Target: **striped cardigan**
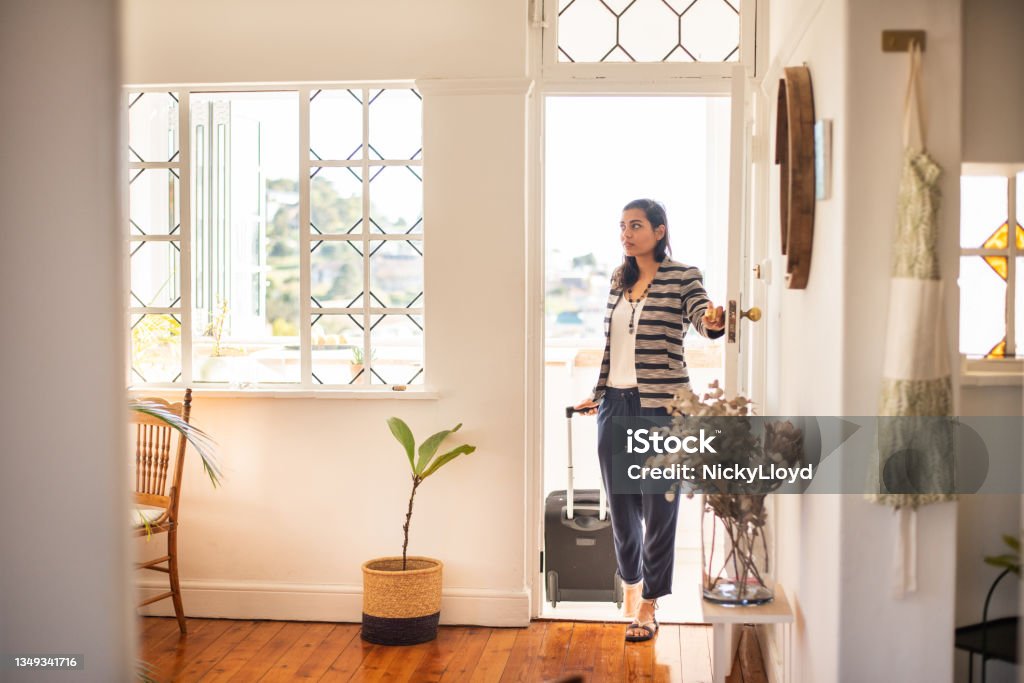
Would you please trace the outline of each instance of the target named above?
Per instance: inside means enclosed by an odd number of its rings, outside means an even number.
[[[647,300],[641,309],[635,332],[635,367],[641,407],[650,408],[666,406],[674,397],[676,391],[690,384],[684,355],[683,340],[691,323],[702,336],[713,339],[723,336],[724,330],[711,331],[705,328],[702,320],[705,310],[711,303],[703,286],[703,275],[697,267],[686,265],[666,257],[661,263],[647,294]],[[598,403],[604,395],[610,367],[610,327],[612,311],[623,294],[623,290],[612,287],[609,293],[604,321],[605,343],[599,378],[589,399]]]

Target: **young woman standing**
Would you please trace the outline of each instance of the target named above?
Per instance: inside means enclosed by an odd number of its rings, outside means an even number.
[[[665,208],[652,199],[637,199],[624,206],[620,224],[620,238],[625,256],[612,275],[605,322],[605,347],[599,378],[590,396],[574,407],[586,415],[598,414],[598,459],[609,503],[619,573],[625,585],[624,614],[635,618],[626,630],[626,641],[650,640],[657,632],[656,599],[671,592],[679,495],[670,503],[662,493],[613,493],[612,488],[612,417],[669,415],[667,407],[678,389],[689,384],[682,342],[691,323],[702,336],[716,339],[724,334],[724,308],[714,306],[704,291],[700,269],[672,260]]]

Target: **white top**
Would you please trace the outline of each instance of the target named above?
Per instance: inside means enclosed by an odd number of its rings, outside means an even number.
[[[609,374],[605,384],[615,388],[629,388],[638,386],[636,375],[635,364],[635,334],[637,330],[642,307],[647,297],[634,304],[626,300],[624,294],[619,300],[612,312],[610,336],[610,363]],[[628,328],[631,312],[633,316],[634,334],[630,334]],[[632,309],[635,304],[635,313]]]

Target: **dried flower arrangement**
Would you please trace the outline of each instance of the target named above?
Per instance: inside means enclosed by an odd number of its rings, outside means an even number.
[[[771,600],[771,593],[765,583],[759,561],[763,557],[763,571],[768,572],[768,553],[764,529],[767,519],[765,504],[766,495],[780,486],[780,479],[724,480],[703,477],[704,465],[738,465],[744,467],[792,466],[800,461],[803,453],[803,434],[789,421],[764,422],[764,444],[752,432],[753,401],[743,396],[727,397],[716,379],[709,386],[709,391],[700,396],[689,389],[679,391],[669,407],[673,420],[666,433],[681,438],[698,435],[701,429],[714,431],[716,436],[716,454],[683,451],[658,455],[651,459],[652,466],[689,465],[697,475],[685,489],[686,498],[692,498],[695,490],[703,493],[703,513],[712,512],[721,523],[727,538],[727,555],[715,563],[714,554],[718,524],[712,524],[710,543],[706,542],[702,523],[703,582],[705,598],[728,604],[754,604]],[[680,488],[678,483],[666,495],[671,500]]]

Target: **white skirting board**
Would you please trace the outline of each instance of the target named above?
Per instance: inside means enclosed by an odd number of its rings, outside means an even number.
[[[272,583],[243,581],[181,580],[184,609],[186,617],[261,620],[318,621],[359,623],[362,617],[362,585]],[[527,592],[456,588],[443,591],[440,624],[516,627],[528,626],[530,620],[530,600]],[[155,579],[137,582],[139,600],[168,590],[166,580]],[[173,605],[169,598],[139,609],[138,613],[149,616],[173,616]]]

